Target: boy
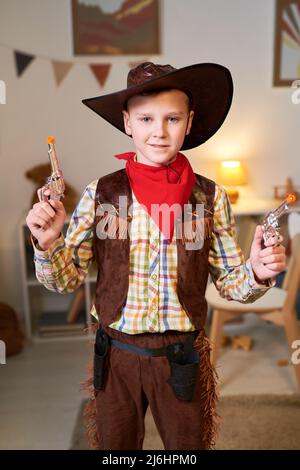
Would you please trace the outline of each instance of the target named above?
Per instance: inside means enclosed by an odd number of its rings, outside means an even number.
[[[196,147],[211,137],[221,126],[230,108],[233,88],[230,72],[219,64],[198,64],[180,69],[146,62],[129,71],[127,89],[116,93],[85,100],[84,104],[134,140],[135,151],[116,156],[126,160],[126,168],[104,176],[87,187],[74,213],[65,240],[61,234],[65,213],[63,203],[51,200],[34,205],[26,220],[33,236],[37,278],[49,289],[61,292],[72,292],[81,284],[93,259],[97,261],[98,271],[95,300],[92,312],[99,321],[95,346],[94,369],[94,399],[90,404],[90,434],[94,434],[94,445],[100,449],[130,450],[142,448],[144,433],[144,417],[149,404],[165,449],[209,449],[214,445],[216,432],[216,405],[215,374],[209,362],[210,346],[204,330],[207,308],[204,296],[209,272],[223,297],[251,303],[274,284],[274,277],[285,268],[285,249],[278,243],[261,249],[262,229],[257,227],[251,250],[250,259],[245,262],[236,241],[233,217],[225,191],[212,181],[194,173],[186,157],[178,151]],[[186,223],[180,212],[188,203],[192,217]],[[124,210],[120,196],[126,196],[130,210]],[[200,203],[204,209],[200,225],[197,208]],[[154,204],[162,207],[162,218],[153,208]]]

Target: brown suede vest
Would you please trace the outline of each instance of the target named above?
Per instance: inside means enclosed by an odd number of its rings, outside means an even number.
[[[97,185],[95,200],[95,215],[93,239],[93,249],[98,268],[98,272],[95,296],[95,305],[99,320],[103,326],[107,326],[116,320],[126,302],[129,283],[129,267],[130,241],[129,237],[122,239],[118,237],[101,239],[97,234],[97,225],[103,216],[96,213],[99,204],[111,204],[118,212],[119,202],[119,196],[126,196],[129,209],[132,204],[132,194],[125,168],[117,171],[100,178]],[[181,239],[176,239],[178,268],[177,272],[177,292],[178,298],[196,329],[203,328],[206,320],[207,308],[205,293],[208,276],[208,259],[211,233],[213,229],[213,214],[215,187],[215,182],[195,173],[196,181],[189,202],[195,211],[196,204],[204,204],[204,242],[200,249],[186,249],[186,243]],[[130,213],[126,213],[129,224],[132,217]]]

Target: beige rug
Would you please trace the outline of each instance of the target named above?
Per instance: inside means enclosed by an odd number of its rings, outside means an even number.
[[[216,449],[239,450],[262,450],[277,449],[300,450],[300,395],[250,395],[248,396],[227,396],[221,398],[218,412],[222,416],[223,421],[217,441]],[[157,431],[151,414],[148,409],[146,417],[146,433],[143,449],[148,450],[155,449],[160,450],[164,448]],[[82,403],[73,434],[71,450],[87,449],[87,443],[84,437],[84,429],[82,419],[82,412],[84,403]]]

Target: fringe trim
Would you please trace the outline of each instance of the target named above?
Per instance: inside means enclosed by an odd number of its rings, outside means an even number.
[[[204,449],[208,450],[210,449],[214,449],[219,428],[221,422],[221,418],[217,412],[218,395],[217,390],[217,386],[218,376],[216,371],[211,364],[210,357],[211,346],[209,340],[206,336],[204,330],[201,330],[196,338],[193,345],[200,355],[200,371],[204,385],[203,399],[204,407],[204,435],[203,439],[204,445]]]
[[[182,243],[193,243],[210,238],[212,233],[213,225],[213,217],[206,217],[201,219],[197,219],[193,218],[193,220],[188,222],[182,223],[179,229],[179,238]]]
[[[86,429],[84,436],[87,437],[88,442],[88,446],[90,450],[97,450],[101,449],[100,444],[100,439],[99,435],[97,431],[97,421],[96,398],[93,383],[93,361],[88,364],[87,369],[87,379],[81,383],[81,390],[89,395],[89,398],[83,412],[83,422]],[[99,327],[98,323],[94,323],[86,328],[91,332],[95,333]]]
[[[119,216],[119,209],[113,207],[115,212],[113,213],[104,210],[101,204],[97,207],[97,221],[96,228],[97,234],[99,233],[106,234],[108,238],[113,239],[127,239],[129,235],[130,231],[130,224],[132,219],[132,215],[128,215],[125,219]]]

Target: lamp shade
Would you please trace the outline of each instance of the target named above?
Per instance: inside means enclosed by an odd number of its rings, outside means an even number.
[[[240,161],[236,160],[231,160],[229,161],[224,161],[220,162],[218,169],[218,183],[226,186],[230,186],[243,185],[247,183],[247,180],[245,170]]]

